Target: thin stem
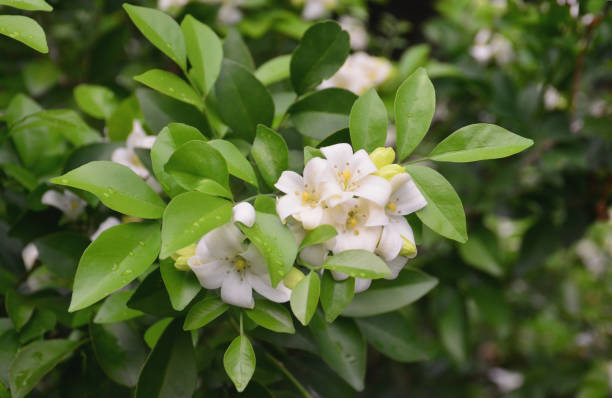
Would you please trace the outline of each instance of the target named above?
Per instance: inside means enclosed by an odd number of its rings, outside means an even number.
[[[242,336],[244,335],[243,322],[243,313],[244,312],[240,311],[240,335]]]
[[[402,166],[409,165],[430,160],[430,158],[429,157],[425,157],[423,158],[422,158],[406,162],[402,164]]]
[[[289,371],[282,362],[281,362],[270,354],[269,352],[265,351],[265,356],[280,369],[283,374],[291,381],[304,398],[314,398],[299,381]]]
[[[276,195],[271,193],[269,194],[259,194],[251,196],[245,199],[241,200],[241,202],[246,202],[251,201],[255,199],[260,196],[275,197]]]

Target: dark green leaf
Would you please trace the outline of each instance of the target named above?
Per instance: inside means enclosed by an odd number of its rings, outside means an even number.
[[[342,281],[335,281],[330,272],[324,272],[322,279],[320,299],[322,307],[325,313],[325,320],[328,322],[333,322],[345,309],[351,302],[353,300],[355,283],[353,278],[348,278]]]
[[[107,324],[120,322],[134,318],[142,315],[142,312],[127,307],[127,303],[134,293],[134,290],[122,290],[107,297],[98,310],[94,319],[93,322],[97,324]]]
[[[221,315],[229,309],[229,305],[225,304],[219,297],[212,295],[214,296],[209,296],[198,302],[191,307],[188,312],[183,325],[183,330],[192,330],[201,328]]]
[[[86,248],[91,242],[87,237],[73,232],[65,231],[60,231],[37,239],[34,243],[39,253],[39,259],[51,272],[69,281],[73,280],[80,257]]]
[[[290,313],[280,304],[269,301],[265,299],[256,299],[254,309],[249,310],[245,310],[246,315],[257,324],[265,328],[278,333],[287,333],[291,334],[295,333],[295,329],[293,323]]]
[[[283,171],[288,169],[288,149],[285,140],[277,133],[273,130],[263,125],[257,125],[257,133],[251,151],[258,168],[264,180],[269,187],[273,188],[278,179]]]
[[[210,127],[207,120],[200,111],[189,105],[149,89],[140,88],[135,91],[145,121],[147,125],[153,133],[157,133],[170,124],[176,122],[183,123],[194,127],[206,134],[210,133]]]
[[[223,53],[225,58],[235,62],[241,65],[250,71],[254,71],[255,67],[254,61],[248,48],[244,42],[239,32],[234,28],[230,28],[224,40],[223,47]]]
[[[159,317],[177,316],[178,312],[173,309],[170,303],[169,299],[159,268],[146,276],[127,303],[128,307],[134,309]]]
[[[178,311],[182,311],[193,299],[197,295],[201,289],[201,287],[194,273],[190,271],[183,271],[179,270],[174,267],[174,261],[170,260],[161,261],[160,267],[161,273],[172,307]]]
[[[378,95],[374,88],[370,88],[355,101],[351,110],[349,122],[352,146],[356,152],[359,149],[364,149],[368,152],[371,152],[378,147],[384,146],[387,133],[387,111],[383,102]]]
[[[28,322],[32,315],[34,310],[34,306],[27,297],[22,296],[14,290],[12,289],[7,291],[5,298],[5,309],[15,328],[18,331]]]
[[[92,117],[100,119],[106,119],[110,117],[117,105],[117,100],[113,92],[106,87],[86,84],[79,84],[74,90],[74,97],[80,109]]]

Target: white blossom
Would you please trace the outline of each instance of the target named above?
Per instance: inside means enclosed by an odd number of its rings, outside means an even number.
[[[481,63],[486,64],[493,58],[498,64],[503,65],[511,62],[514,58],[514,53],[512,43],[504,36],[498,33],[494,33],[487,29],[480,29],[477,33],[474,39],[474,43],[470,49],[470,53],[474,59]]]
[[[363,50],[367,48],[369,40],[369,37],[367,32],[362,21],[354,17],[348,16],[346,15],[339,18],[338,22],[343,30],[347,31],[349,33],[350,41],[350,47],[354,50]]]
[[[90,240],[94,241],[95,240],[99,237],[101,233],[112,227],[119,225],[121,222],[118,218],[110,216],[102,222],[94,233],[90,236]]]
[[[86,202],[75,194],[68,190],[66,190],[62,193],[54,190],[49,190],[43,194],[41,201],[43,204],[54,207],[62,211],[67,218],[71,220],[76,220],[83,212],[87,204]]]
[[[23,248],[22,253],[22,259],[26,270],[29,271],[32,269],[39,256],[39,252],[37,248],[33,243],[29,243]]]
[[[306,20],[314,20],[322,17],[335,8],[337,4],[337,0],[306,0],[302,13],[302,18]]]
[[[524,375],[520,373],[501,368],[491,368],[488,372],[488,376],[491,381],[496,384],[500,391],[505,392],[509,392],[515,390],[519,388],[523,385],[524,381]]]
[[[158,8],[165,11],[175,7],[178,8],[185,6],[190,0],[158,0]]]
[[[371,56],[363,52],[358,52],[349,56],[343,65],[331,78],[324,81],[317,87],[320,89],[335,87],[343,88],[359,95],[371,88],[382,84],[391,74],[392,70],[392,66],[390,62],[383,58]]]

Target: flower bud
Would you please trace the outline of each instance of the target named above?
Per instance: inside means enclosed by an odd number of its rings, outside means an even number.
[[[283,280],[286,287],[290,289],[292,289],[305,277],[303,273],[297,268],[293,267],[286,275]]]
[[[369,156],[372,161],[379,170],[383,167],[391,164],[395,159],[395,153],[393,149],[389,147],[377,147]]]
[[[403,245],[399,253],[399,255],[411,258],[415,257],[417,253],[417,250],[415,244],[405,237],[401,235],[401,237],[403,241]]]
[[[374,174],[382,177],[389,181],[395,176],[399,174],[405,173],[406,170],[405,167],[401,166],[397,164],[391,164],[384,166],[378,170],[380,171]]]
[[[183,271],[189,270],[188,262],[189,258],[193,257],[195,254],[197,245],[195,243],[191,245],[181,249],[174,253],[171,257],[175,262],[174,265],[176,269]]]

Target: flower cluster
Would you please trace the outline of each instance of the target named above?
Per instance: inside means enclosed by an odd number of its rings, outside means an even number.
[[[337,144],[320,149],[325,158],[316,157],[307,162],[302,176],[292,171],[284,171],[274,187],[286,194],[278,199],[276,209],[281,220],[285,221],[289,218],[296,220],[305,232],[324,224],[332,225],[339,233],[324,244],[308,247],[301,252],[300,259],[311,266],[319,266],[324,262],[330,251],[335,254],[343,251],[357,249],[366,250],[377,254],[386,261],[392,272],[391,278],[395,278],[408,260],[416,255],[413,231],[404,216],[423,208],[427,202],[403,167],[392,163],[396,153],[390,148],[379,148],[370,155],[364,150],[354,152],[349,144]],[[371,281],[357,279],[355,291],[362,291],[368,288]],[[348,276],[339,272],[334,272],[335,279],[344,279]]]

